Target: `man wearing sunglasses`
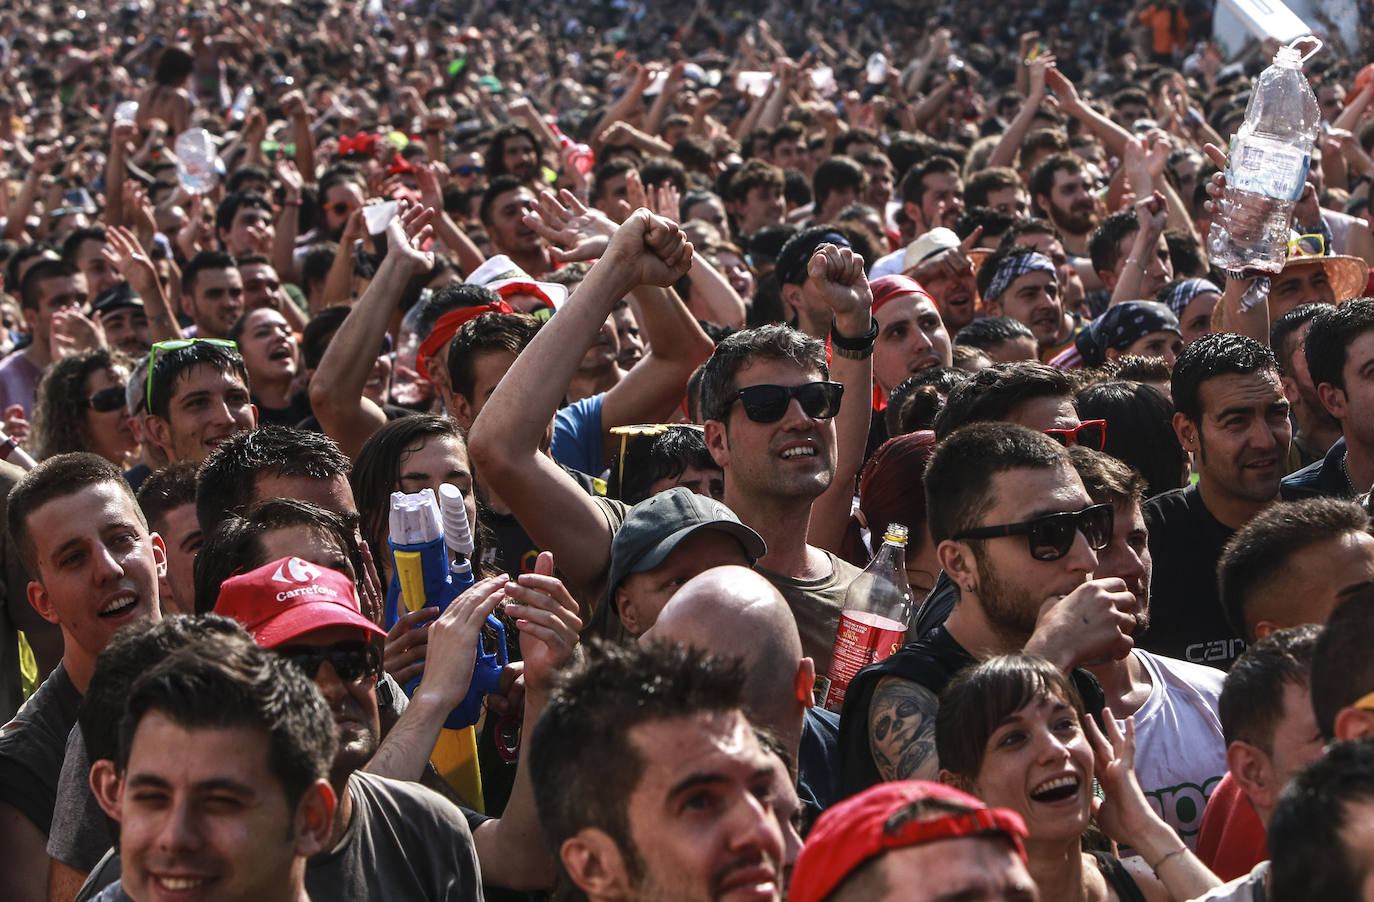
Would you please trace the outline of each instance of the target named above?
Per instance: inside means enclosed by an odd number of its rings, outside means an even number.
[[[797,621],[805,654],[815,659],[818,672],[828,672],[835,631],[848,585],[859,571],[827,549],[839,547],[841,529],[852,501],[854,481],[866,446],[871,415],[872,355],[878,328],[871,312],[872,294],[863,271],[862,257],[824,237],[812,235],[808,241],[819,242],[799,258],[802,272],[798,307],[814,312],[830,310],[829,336],[833,356],[828,366],[824,342],[786,326],[766,326],[733,334],[719,344],[701,373],[701,408],[708,448],[725,475],[725,501],[743,523],[762,535],[768,549],[757,567],[785,596]],[[779,268],[794,266],[795,253],[779,257]],[[851,386],[851,403],[840,406],[846,386]]]
[[[1115,518],[1111,504],[1093,504],[1062,445],[1039,433],[1007,423],[977,423],[958,430],[938,446],[926,473],[929,523],[942,568],[957,587],[957,602],[948,620],[879,664],[863,669],[850,685],[842,714],[840,742],[846,792],[854,792],[885,779],[929,779],[938,773],[933,733],[939,693],[955,672],[973,661],[994,655],[1021,652],[1040,655],[1073,675],[1089,711],[1102,709],[1102,693],[1096,682],[1074,668],[1120,658],[1131,650],[1137,600],[1121,578],[1093,579],[1100,551],[1109,547]]]
[[[329,778],[338,799],[327,855],[308,870],[307,887],[314,898],[366,898],[369,885],[401,898],[450,899],[443,887],[458,887],[459,897],[475,898],[478,892],[479,871],[471,829],[486,820],[480,815],[469,816],[430,791],[413,783],[384,779],[363,771],[376,753],[381,732],[376,687],[383,665],[377,640],[386,634],[360,612],[354,582],[343,574],[292,556],[275,561],[225,581],[214,611],[241,622],[258,643],[284,657],[314,681],[333,713],[339,739]]]
[[[1217,567],[1226,543],[1241,526],[1278,499],[1292,433],[1288,402],[1284,396],[1275,358],[1268,348],[1247,337],[1225,332],[1204,336],[1186,347],[1175,364],[1170,386],[1176,409],[1172,425],[1184,450],[1192,453],[1199,478],[1195,484],[1154,496],[1144,506],[1151,552],[1156,565],[1151,594],[1151,628],[1139,644],[1150,652],[1225,669],[1245,647],[1244,639],[1223,613],[1217,583]]]

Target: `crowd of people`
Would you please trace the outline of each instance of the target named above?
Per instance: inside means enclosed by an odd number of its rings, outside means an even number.
[[[131,3],[97,10],[37,2],[0,11],[0,593],[0,897],[17,902],[358,899],[823,900],[1363,900],[1374,872],[1374,326],[1374,69],[1374,30],[1362,20],[1354,41],[1317,13],[1323,48],[1305,64],[1322,119],[1281,272],[1220,269],[1210,235],[1230,229],[1225,156],[1276,42],[1219,48],[1205,0],[1027,4],[535,3]],[[896,524],[913,601],[906,637],[851,679],[838,712],[818,705],[850,587]],[[419,579],[397,492],[443,498],[444,575]]]

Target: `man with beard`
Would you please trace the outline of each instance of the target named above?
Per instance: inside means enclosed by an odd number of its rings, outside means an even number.
[[[776,902],[782,895],[784,845],[774,806],[781,774],[740,708],[745,672],[735,661],[674,645],[656,643],[648,645],[603,646],[565,678],[534,729],[530,751],[536,802],[545,840],[558,863],[562,883],[575,885],[591,902],[656,902],[668,899],[748,898]]]
[[[517,123],[508,123],[495,132],[485,152],[485,168],[488,178],[493,179],[503,176],[511,176],[530,189],[540,186],[538,180],[542,166],[542,149],[537,137],[528,127]]]
[[[1155,653],[1224,668],[1245,648],[1245,641],[1227,620],[1219,599],[1216,574],[1223,548],[1234,532],[1277,499],[1291,436],[1289,405],[1283,394],[1275,358],[1268,348],[1249,338],[1232,333],[1214,333],[1191,343],[1178,358],[1172,375],[1171,390],[1176,409],[1172,424],[1184,450],[1192,452],[1199,472],[1198,483],[1152,497],[1144,506],[1151,554],[1158,565],[1151,589],[1152,630],[1142,638],[1141,646]]]
[[[1312,320],[1329,306],[1321,303],[1307,303],[1294,308],[1277,319],[1270,330],[1270,345],[1279,363],[1283,390],[1292,407],[1295,429],[1286,466],[1291,473],[1321,460],[1342,435],[1340,424],[1321,403],[1306,362],[1305,347]]]
[[[908,171],[900,186],[900,195],[903,205],[902,209],[913,224],[913,241],[935,228],[953,229],[964,210],[964,188],[958,164],[950,157],[937,155]],[[905,261],[906,247],[877,259],[869,272],[872,277],[900,273],[911,268]]]
[[[885,660],[862,670],[850,684],[840,722],[845,792],[854,792],[885,779],[929,779],[938,773],[934,735],[939,693],[958,670],[977,660],[999,654],[1022,652],[1042,656],[1073,676],[1089,710],[1101,710],[1103,699],[1096,681],[1074,669],[1086,664],[1117,660],[1131,650],[1137,599],[1121,578],[1091,579],[1101,551],[1111,543],[1114,517],[1110,504],[1093,504],[1062,445],[1045,435],[1009,423],[976,423],[958,430],[939,444],[926,472],[928,521],[941,565],[957,589],[957,600],[949,619]]]
[[[1086,667],[1097,678],[1114,717],[1123,723],[1127,716],[1135,717],[1136,775],[1146,796],[1191,848],[1195,843],[1206,800],[1227,770],[1226,745],[1218,713],[1224,674],[1216,669],[1134,649],[1124,658]],[[1079,445],[1070,449],[1071,460],[1093,502],[1112,505],[1114,520],[1111,543],[1098,553],[1097,579],[1120,577],[1135,597],[1133,637],[1143,635],[1149,627],[1149,588],[1153,568],[1141,505],[1147,484],[1135,470],[1109,455]]]
[[[506,255],[527,275],[539,280],[552,273],[555,267],[548,244],[524,220],[524,215],[535,207],[535,193],[523,182],[514,176],[500,176],[493,179],[483,194],[479,209],[479,217],[490,238],[494,255]]]
[[[1088,250],[1088,238],[1098,223],[1097,203],[1085,166],[1079,157],[1071,153],[1057,153],[1047,158],[1036,167],[1029,180],[1028,187],[1034,206],[1060,231],[1065,248],[1078,269],[1088,292],[1104,287],[1092,267]]]

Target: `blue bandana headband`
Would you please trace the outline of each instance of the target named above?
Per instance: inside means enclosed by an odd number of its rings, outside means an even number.
[[[1017,278],[1031,272],[1043,271],[1055,276],[1056,268],[1049,258],[1038,252],[1028,254],[1019,254],[1004,258],[990,284],[984,301],[988,303],[996,302],[1012,283]]]

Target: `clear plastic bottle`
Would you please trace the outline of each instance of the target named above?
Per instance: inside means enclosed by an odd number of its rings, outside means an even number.
[[[230,117],[233,122],[240,123],[244,121],[254,98],[253,87],[245,85],[238,90],[230,110]]]
[[[217,166],[218,156],[213,137],[204,128],[191,128],[177,136],[174,147],[177,160],[177,178],[186,192],[194,194],[205,194],[215,187],[218,175]]]
[[[864,571],[850,584],[832,652],[830,668],[821,693],[824,707],[835,712],[841,711],[846,690],[855,674],[864,666],[887,658],[902,646],[914,611],[913,596],[906,577],[904,556],[908,537],[908,527],[894,523],[888,526],[880,548]]]
[[[1227,186],[1209,230],[1208,247],[1211,262],[1230,271],[1252,269],[1278,273],[1286,261],[1289,232],[1294,207],[1303,190],[1312,149],[1318,133],[1320,114],[1315,95],[1301,68],[1305,58],[1292,44],[1280,48],[1253,88],[1245,120],[1231,141],[1226,172]]]

